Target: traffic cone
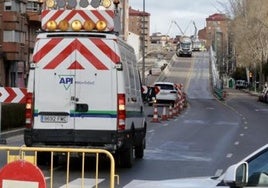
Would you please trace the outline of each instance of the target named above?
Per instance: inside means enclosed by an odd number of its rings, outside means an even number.
[[[160,122],[158,118],[158,112],[157,105],[154,105],[153,119],[150,121],[154,123],[159,123]]]
[[[173,117],[176,116],[177,116],[176,107],[176,102],[175,102],[172,109],[172,113]]]
[[[169,119],[173,118],[173,112],[172,105],[170,103],[169,109],[169,113],[168,117]]]
[[[176,101],[175,106],[175,115],[178,116],[180,112],[179,107],[179,101]]]
[[[161,120],[164,121],[168,120],[168,118],[166,110],[166,106],[163,106],[163,111],[162,115]]]

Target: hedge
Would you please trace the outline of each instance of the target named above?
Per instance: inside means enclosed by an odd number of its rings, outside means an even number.
[[[1,106],[2,113],[1,114],[1,131],[11,130],[17,128],[23,128],[25,123],[25,104],[17,104],[9,103],[11,104],[2,103]]]

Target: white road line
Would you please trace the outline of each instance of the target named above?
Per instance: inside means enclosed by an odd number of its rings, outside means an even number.
[[[226,156],[227,158],[231,158],[233,154],[232,153],[228,153]]]
[[[69,183],[67,187],[67,184],[64,185],[58,188],[67,188],[65,187],[73,188],[80,188],[82,184],[82,179],[80,178],[78,178],[70,182]],[[87,188],[91,188],[95,186],[96,180],[92,178],[84,178],[84,185],[83,187]],[[99,184],[100,183],[105,180],[103,179],[98,179],[97,183]]]
[[[237,141],[233,144],[235,145],[239,145],[239,141]]]

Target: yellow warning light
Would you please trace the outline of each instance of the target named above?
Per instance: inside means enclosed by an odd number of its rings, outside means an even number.
[[[55,3],[55,1],[53,0],[48,0],[46,1],[46,5],[49,9],[50,8],[54,7]]]
[[[57,25],[56,21],[52,20],[51,20],[47,22],[46,27],[49,31],[53,31],[56,30],[57,26]]]
[[[63,31],[67,31],[69,27],[69,25],[68,21],[64,20],[61,20],[58,25],[58,28]]]
[[[74,20],[71,24],[72,30],[77,31],[81,30],[82,26],[81,22],[78,20]]]
[[[109,8],[111,5],[111,1],[109,0],[103,0],[102,2],[102,6],[106,8]]]
[[[98,31],[104,31],[106,29],[107,25],[105,21],[99,21],[96,23],[96,27]]]
[[[84,23],[83,28],[87,31],[92,31],[95,27],[95,23],[91,20],[86,20]]]

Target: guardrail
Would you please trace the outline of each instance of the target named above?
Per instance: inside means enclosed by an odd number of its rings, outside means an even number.
[[[101,149],[92,149],[70,148],[55,148],[33,147],[28,147],[24,146],[20,147],[4,146],[0,146],[0,151],[6,151],[7,157],[7,164],[18,160],[24,160],[31,163],[37,167],[37,154],[40,152],[49,152],[50,154],[50,188],[53,188],[54,180],[54,168],[53,170],[54,164],[54,159],[53,159],[56,153],[65,153],[67,157],[66,180],[66,186],[67,188],[69,183],[70,177],[70,160],[71,154],[79,154],[83,157],[81,157],[82,162],[81,183],[81,187],[83,188],[85,183],[84,184],[85,174],[85,156],[89,154],[94,154],[96,158],[95,181],[95,187],[98,188],[99,172],[99,162],[100,154],[103,154],[107,156],[110,161],[110,188],[114,188],[115,182],[115,178],[117,178],[117,184],[119,184],[119,176],[115,174],[115,163],[114,159],[112,155],[109,151]]]

